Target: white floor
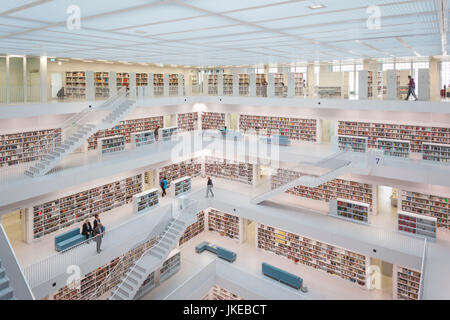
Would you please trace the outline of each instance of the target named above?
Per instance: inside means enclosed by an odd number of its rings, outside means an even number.
[[[296,264],[287,259],[262,250],[256,249],[252,241],[240,244],[235,240],[223,237],[211,232],[205,232],[186,243],[180,248],[181,252],[181,270],[172,277],[164,282],[158,287],[141,299],[146,300],[154,300],[163,299],[218,256],[206,251],[200,254],[195,253],[195,246],[203,241],[207,241],[231,250],[237,254],[237,258],[234,264],[238,267],[245,268],[246,271],[256,275],[261,275],[261,263],[265,262],[297,275],[302,278],[309,291],[306,295],[312,299],[368,300],[373,299],[392,299],[392,290],[370,290],[363,289],[349,281],[328,274],[300,264]]]

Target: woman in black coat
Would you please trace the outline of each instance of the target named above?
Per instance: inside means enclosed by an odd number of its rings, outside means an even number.
[[[85,236],[86,240],[90,238],[92,235],[93,230],[92,227],[91,222],[90,224],[89,220],[85,220],[84,224],[83,222],[82,230],[81,234]]]

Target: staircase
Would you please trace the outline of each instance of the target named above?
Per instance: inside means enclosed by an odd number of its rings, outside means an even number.
[[[303,175],[295,179],[290,181],[283,185],[277,188],[264,193],[252,199],[251,202],[253,204],[259,204],[266,200],[275,196],[283,193],[292,188],[299,186],[303,186],[307,187],[314,188],[320,185],[329,181],[337,178],[352,171],[353,167],[351,162],[345,161],[339,161],[336,167],[336,155],[334,155],[333,158],[324,159],[316,164],[316,166],[327,167],[331,167],[330,171],[320,176]]]
[[[25,171],[26,176],[35,177],[44,175],[54,168],[63,160],[79,147],[90,137],[100,130],[109,129],[119,122],[124,116],[134,110],[136,102],[131,100],[126,100],[124,90],[120,90],[118,95],[110,99],[97,108],[92,109],[88,108],[68,120],[62,127],[62,143],[58,144],[55,136],[55,142],[51,144],[53,148],[44,152],[38,161]]]
[[[1,259],[0,261],[0,300],[15,300],[13,289],[11,288],[9,279],[6,275],[6,271],[2,264]]]
[[[150,274],[163,265],[169,254],[177,245],[181,236],[184,234],[186,227],[190,225],[196,221],[196,207],[197,203],[191,200],[191,203],[180,210],[176,218],[172,218],[161,235],[159,241],[136,261],[130,269],[125,275],[110,297],[109,300],[133,300],[143,283]]]

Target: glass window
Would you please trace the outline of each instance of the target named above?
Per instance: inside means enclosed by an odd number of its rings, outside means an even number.
[[[6,89],[6,57],[0,57],[0,103],[5,103],[7,102]]]
[[[442,89],[445,84],[447,88],[448,87],[450,86],[450,61],[445,61],[441,63],[441,88],[442,86]]]
[[[278,73],[278,68],[276,67],[270,67],[269,69],[269,73]]]
[[[411,70],[411,63],[397,63],[395,67],[397,71],[398,70]]]
[[[363,70],[363,65],[361,64],[357,64],[356,67],[356,71],[359,71]]]
[[[383,66],[382,64],[383,71],[389,70],[393,70],[394,68],[394,64],[392,63],[383,63]]]
[[[354,71],[354,65],[342,65],[341,67],[341,71],[346,72],[350,72]]]

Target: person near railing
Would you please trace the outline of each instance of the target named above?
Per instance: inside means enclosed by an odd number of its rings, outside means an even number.
[[[63,100],[65,95],[64,92],[64,87],[60,87],[62,88],[57,92],[57,95],[58,99]]]
[[[406,97],[405,100],[409,100],[410,95],[412,94],[415,99],[416,102],[418,99],[415,93],[415,83],[413,78],[409,75],[408,77],[409,81],[408,86],[408,92]]]
[[[101,219],[100,221],[99,216],[100,215],[96,214],[94,216],[93,227],[94,231],[98,225],[101,224]],[[105,227],[106,226],[102,225],[102,233],[105,233]]]
[[[164,178],[160,181],[160,185],[162,190],[162,197],[166,196],[166,190],[168,185],[168,181],[167,181],[166,177],[162,177]]]
[[[222,129],[220,129],[220,131],[222,134],[222,138],[224,138],[225,140],[227,133],[227,126],[223,126],[225,127]]]
[[[211,177],[208,177],[207,183],[207,187],[206,198],[210,197],[209,196],[209,193],[211,193],[211,196],[214,197],[214,194],[212,190],[213,188],[213,183]]]
[[[154,135],[155,141],[158,141],[158,137],[159,129],[161,127],[157,126],[154,130]]]
[[[81,234],[84,235],[86,240],[88,240],[91,236],[92,238],[92,233],[93,231],[92,226],[88,219],[86,219],[82,226],[82,230]],[[86,242],[89,243],[89,242],[90,241]]]
[[[96,245],[96,249],[98,254],[100,254],[102,250],[101,249],[102,240],[103,234],[103,226],[101,222],[99,223],[98,223],[96,228],[94,228],[93,233],[93,237],[95,237]]]

